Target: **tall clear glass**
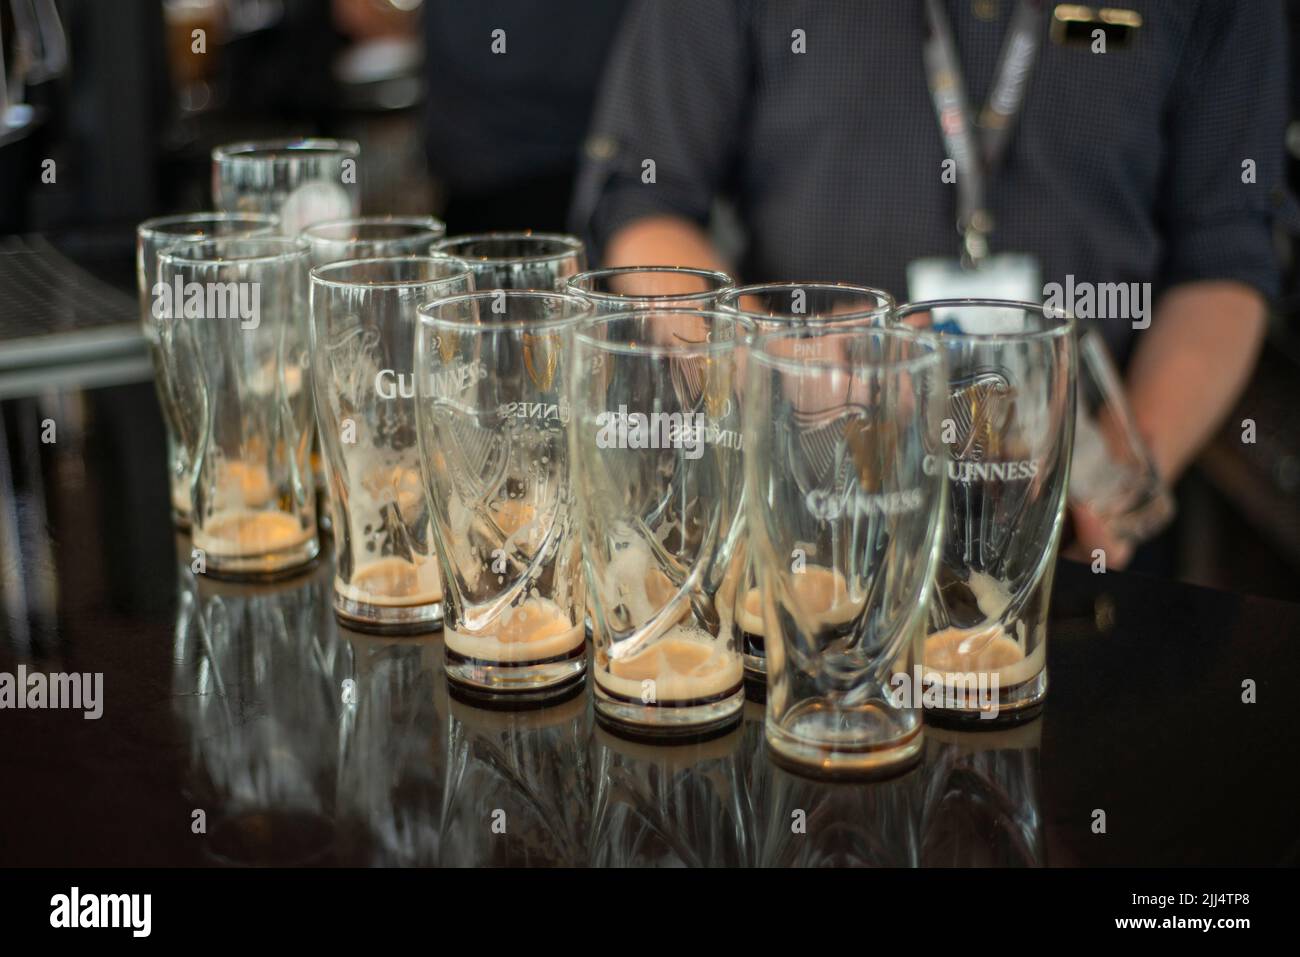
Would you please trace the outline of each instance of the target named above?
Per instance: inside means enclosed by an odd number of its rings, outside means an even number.
[[[155,382],[165,428],[169,469],[169,482],[172,517],[177,527],[189,528],[189,486],[187,445],[193,447],[194,441],[188,442],[181,436],[174,378],[178,371],[172,326],[154,314],[154,287],[157,281],[157,254],[162,250],[183,241],[214,236],[275,234],[278,230],[278,218],[268,214],[250,213],[197,212],[148,219],[137,226],[136,269],[141,322],[153,365]]]
[[[319,551],[310,460],[313,412],[307,321],[307,244],[297,237],[238,236],[187,241],[161,252],[155,308],[165,323],[173,323],[177,349],[188,372],[176,377],[179,419],[191,461],[191,519],[193,544],[203,552],[204,572],[219,577],[283,576],[313,560]]]
[[[573,326],[591,312],[585,301],[561,293],[523,290],[497,290],[439,300],[422,307],[416,361],[417,418],[421,457],[446,592],[445,667],[448,679],[479,693],[543,696],[581,680],[586,670],[581,544],[576,531],[569,440],[571,420],[567,391],[576,367],[571,346]]]
[[[943,433],[950,506],[924,654],[925,677],[941,692],[929,714],[935,720],[1021,720],[1035,712],[1047,693],[1046,650],[1048,608],[1066,504],[1076,411],[1076,343],[1073,318],[1048,306],[993,300],[949,300],[909,304],[896,311],[900,323],[936,336],[947,362],[949,380]]]
[[[512,289],[562,290],[568,278],[586,269],[585,247],[582,241],[572,235],[518,231],[514,232],[494,232],[448,237],[434,244],[433,251],[465,260],[470,264],[477,290]]]
[[[734,281],[729,275],[717,271],[671,266],[634,266],[591,270],[569,278],[566,289],[570,292],[590,300],[601,314],[635,309],[658,308],[714,308],[723,292],[734,287]]]
[[[310,243],[312,264],[316,266],[347,260],[424,256],[428,255],[433,244],[445,236],[445,224],[430,216],[385,216],[356,217],[315,223],[302,230],[302,236]]]
[[[1085,510],[1114,538],[1133,546],[1149,539],[1172,522],[1176,509],[1169,488],[1157,471],[1151,452],[1139,432],[1119,374],[1100,331],[1091,328],[1079,330],[1078,403],[1069,493],[1070,503]]]
[[[280,217],[283,234],[296,237],[308,224],[360,215],[361,196],[358,164],[360,149],[356,141],[324,139],[275,139],[235,143],[216,147],[212,152],[212,187],[214,204],[223,211],[272,213]]]
[[[723,290],[718,297],[718,309],[743,315],[752,322],[756,336],[803,326],[883,326],[891,320],[895,302],[890,294],[877,288],[840,283],[775,282],[749,285]],[[741,574],[736,592],[735,620],[741,631],[746,677],[760,683],[765,675],[765,638],[762,621],[760,596],[752,562],[742,553]],[[739,547],[743,553],[748,551],[748,537],[742,536]]]
[[[691,309],[629,311],[585,324],[575,335],[571,436],[577,498],[580,504],[583,548],[593,622],[595,708],[601,721],[644,735],[696,734],[738,721],[744,698],[740,649],[724,587],[733,572],[742,482],[742,456],[736,370],[738,346],[748,327],[734,315]]]
[[[328,480],[336,551],[334,610],[348,627],[362,631],[429,631],[438,627],[443,615],[440,573],[431,536],[429,505],[420,475],[420,453],[416,437],[415,345],[420,304],[473,289],[466,264],[450,258],[424,256],[345,261],[316,267],[311,272],[311,346],[318,427]]]
[[[880,326],[890,322],[896,304],[892,295],[880,289],[844,283],[818,282],[773,282],[741,286],[723,290],[718,296],[718,309],[741,313],[754,323],[758,334],[777,331],[799,324]]]
[[[904,330],[875,328],[804,328],[759,337],[750,346],[744,408],[748,528],[767,650],[766,738],[773,758],[794,771],[835,776],[867,776],[892,773],[920,758],[922,741],[921,703],[908,688],[926,626],[925,610],[939,556],[944,501],[940,433],[946,393],[942,358],[934,343]]]
[[[359,216],[361,209],[361,189],[359,185],[359,146],[355,141],[313,138],[292,138],[242,142],[216,147],[212,153],[212,185],[214,201],[219,209],[269,212],[279,215],[283,234],[296,237],[310,224]],[[318,440],[313,439],[312,470],[319,504],[328,496]],[[321,527],[329,530],[328,508],[318,514]]]

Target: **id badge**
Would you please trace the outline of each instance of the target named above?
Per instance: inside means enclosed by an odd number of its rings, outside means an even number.
[[[1039,265],[1035,257],[1029,254],[1001,253],[990,256],[974,269],[963,268],[958,260],[940,257],[918,259],[909,264],[907,274],[910,302],[929,300],[967,298],[1012,300],[1022,302],[1041,303],[1043,299]]]
[[[907,267],[910,302],[958,299],[1006,300],[1035,303],[1042,302],[1039,266],[1035,257],[1027,254],[1002,253],[988,257],[975,269],[964,268],[958,260],[938,257],[915,260]],[[992,334],[1017,331],[1022,321],[1020,310],[1008,310],[1004,316],[988,309],[972,310],[947,309],[943,315],[935,315],[935,328],[970,334]]]

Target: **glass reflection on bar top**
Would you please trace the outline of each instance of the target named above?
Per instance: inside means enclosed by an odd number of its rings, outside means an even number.
[[[138,406],[112,390],[4,411],[0,464],[0,680],[19,671],[102,673],[102,717],[89,721],[78,710],[0,709],[0,820],[19,823],[0,834],[0,865],[270,864],[651,866],[1293,864],[1300,862],[1295,761],[1300,735],[1287,703],[1300,678],[1300,607],[1061,563],[1056,578],[1047,709],[1031,723],[995,732],[928,730],[924,763],[900,777],[867,784],[820,783],[773,767],[764,750],[761,703],[748,702],[740,727],[710,740],[663,747],[627,741],[594,724],[589,688],[542,708],[502,712],[451,696],[443,674],[441,638],[382,639],[343,631],[331,614],[329,558],[298,578],[271,585],[233,585],[190,572],[190,539],[171,533],[159,427],[121,414]],[[41,415],[63,422],[57,445],[33,450]],[[1254,681],[1255,704],[1243,703],[1243,681]]]
[[[294,581],[262,586],[219,584],[189,572],[189,540],[178,536],[173,705],[188,745],[182,791],[206,815],[203,855],[217,864],[338,863],[401,865],[631,866],[864,865],[917,866],[931,844],[938,864],[1044,864],[1045,854],[1038,800],[1039,722],[993,735],[947,733],[934,739],[927,767],[879,784],[827,784],[787,774],[769,764],[763,751],[762,704],[751,703],[743,724],[720,736],[684,745],[660,746],[624,739],[594,724],[586,689],[525,711],[493,708],[459,697],[442,674],[440,638],[386,639],[344,631],[331,620],[329,563]]]

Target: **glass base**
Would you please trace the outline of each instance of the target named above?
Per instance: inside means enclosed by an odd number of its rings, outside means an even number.
[[[960,708],[938,707],[924,708],[925,720],[938,726],[960,727],[965,730],[1002,728],[1030,720],[1041,712],[1047,689],[1047,672],[1045,668],[1034,677],[1019,684],[1004,688],[1000,688],[996,702],[991,702],[987,708]]]
[[[568,682],[532,691],[499,693],[484,690],[478,687],[452,681],[447,684],[448,695],[453,700],[484,711],[498,711],[516,716],[537,709],[552,709],[564,704],[582,694],[584,689],[585,670]]]
[[[667,736],[653,732],[647,732],[643,726],[629,724],[609,719],[598,710],[594,714],[597,731],[597,739],[627,754],[628,748],[648,747],[656,750],[639,752],[641,756],[653,761],[661,761],[671,758],[671,750],[663,749],[685,748],[692,756],[691,761],[697,759],[701,752],[690,747],[709,744],[713,742],[734,740],[733,736],[741,735],[743,709],[740,715],[710,725],[689,729]],[[729,748],[723,753],[731,753]]]
[[[892,776],[911,768],[922,758],[924,740],[923,725],[918,719],[910,730],[897,724],[898,715],[878,706],[866,706],[853,712],[834,712],[833,720],[821,701],[803,702],[786,716],[784,726],[769,720],[765,723],[765,735],[772,761],[788,770],[803,775],[834,779],[873,779]],[[801,728],[805,733],[793,732],[789,726]],[[808,731],[824,732],[814,737]]]
[[[209,832],[204,851],[216,863],[240,866],[305,866],[328,861],[334,838],[333,822],[325,815],[304,809],[256,807],[250,806],[221,812],[209,822]]]
[[[704,700],[647,704],[611,693],[596,680],[593,684],[595,710],[598,718],[614,726],[641,737],[676,737],[682,735],[696,735],[724,727],[739,720],[745,699],[743,682],[715,697]]]
[[[522,662],[494,662],[468,657],[444,646],[444,670],[448,680],[479,693],[494,695],[521,695],[552,694],[572,683],[581,681],[585,675],[587,664],[587,648],[584,642],[565,655],[540,661]]]
[[[275,581],[296,576],[315,561],[320,553],[319,539],[313,536],[291,547],[247,556],[220,555],[209,552],[205,555],[206,568],[203,574],[216,579],[235,581]]]
[[[372,634],[397,635],[408,635],[439,632],[442,628],[443,612],[442,603],[402,606],[379,605],[360,601],[346,597],[335,590],[333,600],[335,615],[344,626],[355,631]]]
[[[755,680],[762,682],[766,682],[766,661],[765,656],[751,654],[747,652],[743,656],[743,665],[746,679]]]

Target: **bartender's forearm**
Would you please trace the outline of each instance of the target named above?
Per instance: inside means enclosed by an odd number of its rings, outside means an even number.
[[[1128,391],[1139,430],[1150,445],[1159,472],[1172,482],[1185,470],[1231,410],[1248,381],[1264,337],[1266,312],[1263,296],[1245,284],[1229,281],[1205,281],[1176,286],[1163,296],[1151,327],[1142,333],[1128,373]]]
[[[682,217],[667,215],[658,215],[635,220],[619,228],[607,243],[604,257],[606,266],[675,265],[729,272],[726,265],[713,247],[706,232],[696,223]]]

